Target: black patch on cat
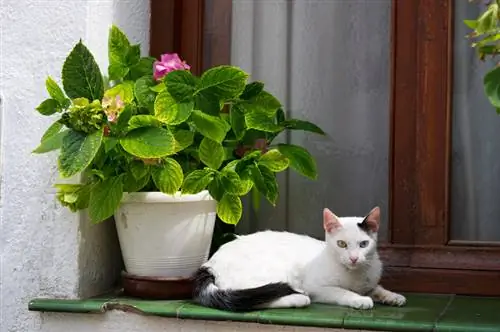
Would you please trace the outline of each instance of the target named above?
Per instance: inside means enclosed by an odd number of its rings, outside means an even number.
[[[194,285],[193,292],[193,299],[201,305],[212,308],[236,312],[241,312],[255,310],[257,306],[261,305],[291,294],[299,294],[289,284],[281,282],[267,284],[259,287],[237,290],[226,289],[226,290],[217,289],[209,290],[208,288],[215,283],[215,277],[209,269],[205,267],[201,267],[193,276]]]
[[[369,227],[367,220],[368,216],[364,218],[362,222],[357,224],[359,228],[363,231],[368,234],[371,234],[372,232],[370,228]]]

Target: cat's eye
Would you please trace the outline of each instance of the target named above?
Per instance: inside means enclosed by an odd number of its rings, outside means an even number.
[[[369,243],[369,241],[365,240],[363,242],[362,240],[359,244],[360,247],[363,248],[367,247]]]
[[[347,243],[345,241],[339,240],[337,242],[338,247],[343,248],[347,248]]]

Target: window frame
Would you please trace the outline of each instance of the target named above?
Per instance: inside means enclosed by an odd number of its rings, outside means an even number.
[[[389,188],[389,228],[388,241],[379,245],[379,251],[385,266],[383,282],[389,288],[399,291],[500,296],[500,245],[476,242],[466,242],[449,241],[450,215],[450,196],[449,191],[451,179],[450,165],[453,65],[453,0],[392,0],[391,63],[391,106]],[[230,63],[231,22],[232,0],[216,0],[217,4],[207,10],[205,0],[151,0],[151,54],[157,57],[164,52],[177,52],[191,65],[194,73],[199,74],[201,70],[214,65]]]
[[[453,0],[422,0],[404,1],[392,0],[392,31],[391,146],[390,183],[390,235],[388,243],[381,245],[380,251],[386,266],[384,281],[395,290],[421,292],[500,296],[500,249],[499,245],[477,242],[451,241],[449,236],[450,224],[450,194],[451,172],[450,168],[453,66],[453,25],[454,13]]]

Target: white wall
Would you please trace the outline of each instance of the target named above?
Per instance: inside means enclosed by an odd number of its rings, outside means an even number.
[[[63,60],[80,37],[94,53],[103,72],[107,69],[107,32],[111,23],[116,23],[127,33],[132,40],[143,44],[143,52],[147,53],[149,42],[149,0],[0,0],[0,96],[1,118],[0,247],[1,258],[0,273],[0,332],[22,332],[41,331],[41,314],[27,312],[28,299],[41,296],[60,297],[73,297],[90,295],[111,286],[121,263],[112,223],[92,227],[85,219],[62,208],[57,204],[52,186],[57,179],[57,174],[54,154],[38,156],[31,154],[43,132],[53,120],[38,115],[34,109],[47,95],[43,84],[48,74],[59,80]]]

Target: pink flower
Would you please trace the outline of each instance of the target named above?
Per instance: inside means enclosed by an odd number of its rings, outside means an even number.
[[[179,70],[189,70],[190,66],[186,64],[186,62],[181,60],[176,52],[171,54],[165,54],[161,55],[161,61],[155,61],[153,66],[154,70],[154,79],[159,80],[167,74],[172,71]]]

